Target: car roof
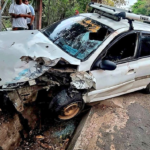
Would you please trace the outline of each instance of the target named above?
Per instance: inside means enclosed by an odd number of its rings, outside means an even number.
[[[120,20],[121,21],[116,21],[112,19],[110,19],[106,17],[102,16],[100,18],[100,15],[96,13],[86,13],[82,14],[79,14],[86,17],[88,17],[97,21],[103,24],[108,26],[109,27],[114,30],[117,30],[123,28],[129,28],[129,25],[128,20],[124,19]],[[149,31],[150,31],[150,24],[145,23],[138,21],[133,21],[133,24],[134,30]]]

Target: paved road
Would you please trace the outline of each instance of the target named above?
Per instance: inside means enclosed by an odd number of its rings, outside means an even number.
[[[99,105],[93,107],[90,112],[83,128],[80,135],[77,139],[74,149],[75,150],[149,150],[150,148],[150,95],[143,94],[138,92],[130,94],[127,95],[101,102]]]

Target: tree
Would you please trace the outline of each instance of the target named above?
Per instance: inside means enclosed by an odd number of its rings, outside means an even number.
[[[148,0],[138,0],[132,7],[132,9],[133,13],[145,15],[150,16],[150,1]]]
[[[115,6],[117,6],[126,5],[127,3],[127,1],[125,0],[113,0]]]
[[[91,1],[96,2],[108,5],[113,6],[117,6],[126,5],[127,1],[125,0],[93,0]]]
[[[5,28],[10,28],[11,26],[11,22],[9,18],[3,18],[2,21],[3,26],[4,24],[3,28],[3,30],[5,25]],[[9,11],[8,11],[11,4],[11,0],[8,0],[8,2],[4,10],[2,15],[5,16],[9,16]],[[1,4],[3,4],[1,6],[3,7],[6,0],[1,0]]]
[[[63,19],[74,15],[75,14],[75,10],[77,10],[81,13],[88,12],[88,3],[90,3],[92,1],[96,2],[101,3],[112,6],[117,6],[126,4],[126,0],[43,0],[42,3],[43,3],[42,22],[42,27],[44,27],[48,25],[50,25],[55,22]],[[8,4],[6,9],[4,13],[4,15],[9,15],[8,12],[9,7],[11,3],[11,0],[9,0],[9,4]],[[3,20],[7,27],[9,27],[10,25],[10,21],[8,20]],[[6,0],[2,0],[2,5],[3,5]],[[33,2],[33,7],[35,1],[33,0],[29,0]],[[8,21],[8,23],[6,22]],[[8,26],[7,25],[8,24]]]
[[[52,23],[74,15],[75,14],[75,10],[77,10],[81,13],[87,12],[88,8],[88,3],[91,2],[91,0],[47,0],[43,0],[43,26],[46,26],[52,24]],[[126,4],[126,0],[92,0],[93,2],[103,3],[104,4],[112,6],[117,6],[124,5]]]
[[[63,19],[74,15],[75,14],[75,10],[77,10],[81,13],[85,12],[86,6],[90,1],[91,0],[43,0],[43,26],[48,26],[46,25],[52,24],[52,23]]]

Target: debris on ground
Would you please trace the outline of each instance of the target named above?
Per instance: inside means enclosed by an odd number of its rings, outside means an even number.
[[[33,129],[32,131],[28,137],[29,138],[24,139],[21,144],[16,150],[32,149],[41,150],[46,150],[44,149],[53,150],[65,150],[67,147],[79,122],[80,121],[79,117],[77,120],[77,118],[71,121],[67,121],[63,123],[62,123],[52,120],[47,121],[45,120],[43,124],[42,122],[41,129],[37,127],[34,131]]]
[[[20,144],[21,140],[20,130],[21,132],[23,128],[20,122],[18,115],[11,116],[11,115],[4,112],[5,113],[1,112],[0,113],[0,136],[1,134],[0,139],[0,150],[13,150]]]
[[[81,119],[81,117],[74,119],[70,121],[60,122],[56,121],[48,108],[47,103],[42,103],[37,99],[38,100],[32,103],[24,105],[24,109],[22,112],[18,112],[10,101],[6,102],[7,104],[6,106],[3,102],[3,104],[0,104],[0,135],[1,133],[0,140],[0,149],[5,150],[26,150],[30,149],[43,150],[47,149],[50,150],[65,150],[73,135],[75,130],[79,123]],[[43,92],[41,95],[43,96]]]

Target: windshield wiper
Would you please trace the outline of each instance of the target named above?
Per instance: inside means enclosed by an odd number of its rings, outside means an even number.
[[[49,38],[49,34],[48,33],[44,31],[43,33],[42,31],[43,34]]]

